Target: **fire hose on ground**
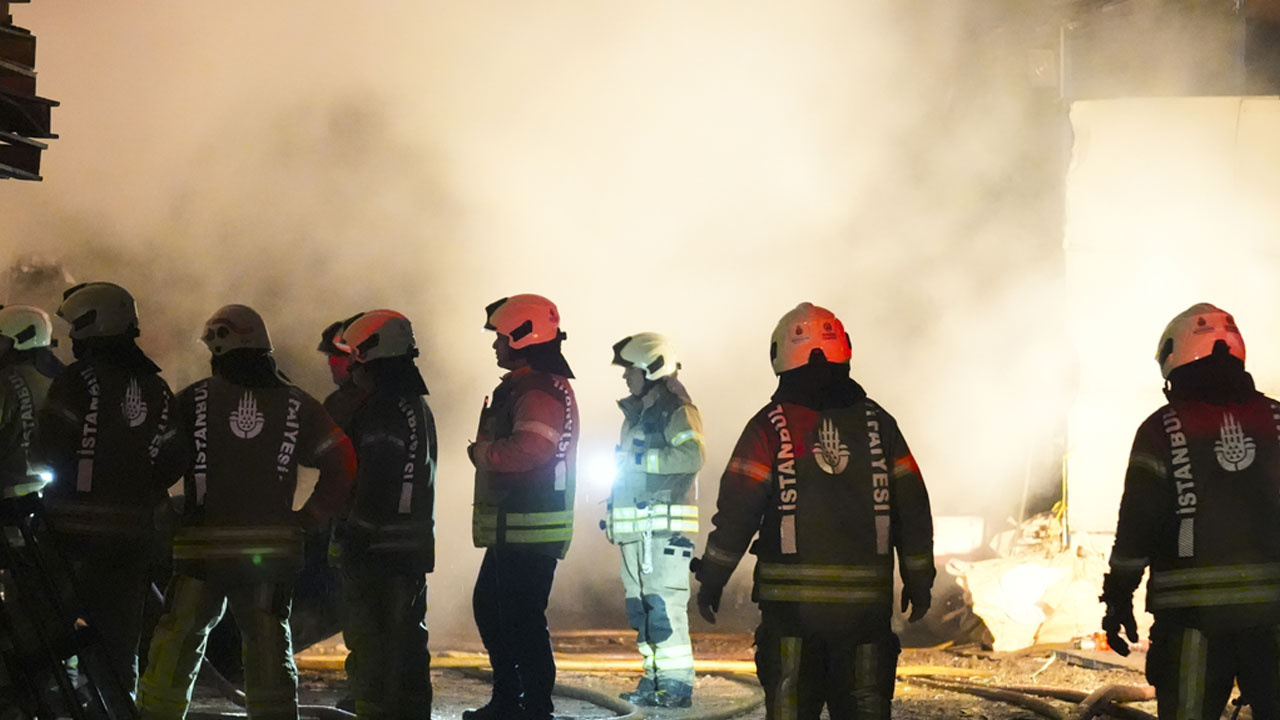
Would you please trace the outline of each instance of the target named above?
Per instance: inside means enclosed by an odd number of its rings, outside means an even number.
[[[1154,689],[1150,687],[1138,687],[1122,685],[1108,685],[1087,694],[1074,689],[1043,686],[1002,686],[981,684],[956,680],[944,680],[922,674],[913,680],[921,684],[954,692],[964,693],[1021,707],[1051,720],[1088,720],[1101,716],[1118,718],[1122,720],[1155,720],[1154,715],[1120,704],[1154,699]],[[1078,706],[1068,713],[1040,699],[1039,697],[1074,703]]]

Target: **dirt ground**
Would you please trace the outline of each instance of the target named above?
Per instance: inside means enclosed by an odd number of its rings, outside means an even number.
[[[1108,684],[1146,685],[1141,669],[1143,658],[1138,653],[1125,660],[1113,654],[1082,651],[1061,647],[1043,647],[1017,653],[995,654],[973,646],[961,648],[904,650],[899,662],[900,671],[892,713],[896,720],[1016,720],[1039,717],[1027,709],[930,686],[911,673],[932,672],[954,679],[1002,686],[1029,685],[1071,689],[1087,693]],[[763,695],[753,678],[700,674],[695,687],[695,706],[688,710],[653,710],[649,716],[673,720],[691,720],[750,706]],[[471,671],[437,668],[432,673],[435,701],[433,717],[442,720],[459,718],[463,709],[483,704],[488,698],[489,684]],[[631,656],[630,639],[621,633],[590,633],[556,637],[556,652],[563,658],[625,659]],[[348,691],[342,671],[305,670],[299,694],[303,704],[332,705]],[[638,674],[629,672],[561,672],[557,680],[564,685],[591,690],[613,697],[634,687]],[[751,660],[751,637],[743,635],[695,635],[695,654],[701,659]],[[618,713],[587,701],[556,697],[557,716],[569,718],[609,718]],[[202,690],[195,710],[205,713],[235,711],[234,707]],[[764,719],[764,708],[757,706],[739,717],[751,720]],[[1047,701],[1066,714],[1075,706],[1066,702]],[[1154,701],[1131,706],[1155,715]]]

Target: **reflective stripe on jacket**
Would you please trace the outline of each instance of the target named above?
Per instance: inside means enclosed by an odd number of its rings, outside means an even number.
[[[681,383],[673,376],[656,382],[643,397],[630,396],[619,401],[624,417],[617,455],[616,471],[605,521],[606,536],[615,544],[640,540],[646,532],[660,536],[698,533],[697,474],[705,461],[705,446],[700,415]]]
[[[754,597],[763,604],[847,606],[856,618],[868,612],[886,623],[890,613],[895,552],[904,583],[918,591],[930,589],[935,573],[932,551],[932,521],[927,492],[915,461],[892,416],[868,398],[847,407],[819,410],[777,401],[764,408],[749,422],[734,451],[721,482],[713,530],[708,538],[699,577],[704,584],[723,585],[750,545],[758,557]]]
[[[576,449],[579,432],[577,406],[571,386],[566,378],[525,368],[509,373],[494,392],[492,405],[482,411],[477,442],[471,451],[476,468],[472,531],[473,542],[478,548],[520,544],[531,550],[563,558],[567,552],[573,529]]]
[[[1146,608],[1162,620],[1181,626],[1223,631],[1280,623],[1280,497],[1280,404],[1258,392],[1235,405],[1176,399],[1149,416],[1138,429],[1132,446],[1104,594],[1116,600],[1131,596],[1150,566]]]
[[[376,391],[368,397],[347,426],[357,455],[357,472],[354,503],[344,531],[343,562],[365,562],[361,557],[365,552],[377,555],[374,561],[407,573],[425,573],[434,570],[434,504],[437,443],[434,419],[424,397],[416,395]]]

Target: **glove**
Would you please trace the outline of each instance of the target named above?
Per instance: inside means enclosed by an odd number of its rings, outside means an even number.
[[[905,615],[910,605],[911,611],[907,621],[913,623],[923,618],[931,606],[931,593],[928,588],[914,591],[905,585],[901,593],[900,609]]]
[[[1102,627],[1106,634],[1108,644],[1118,655],[1127,656],[1131,653],[1129,647],[1120,634],[1122,627],[1130,642],[1138,642],[1140,638],[1137,627],[1132,605],[1131,597],[1127,602],[1121,601],[1107,601],[1105,614],[1102,623]]]
[[[710,624],[716,624],[716,613],[718,612],[723,590],[722,586],[718,587],[705,584],[700,584],[696,600],[700,616]]]

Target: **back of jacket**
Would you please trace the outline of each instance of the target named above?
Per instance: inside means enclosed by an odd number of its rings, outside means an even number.
[[[5,497],[15,497],[39,490],[45,482],[35,474],[39,465],[30,455],[38,415],[45,402],[51,379],[40,373],[33,364],[21,363],[0,369],[0,493]]]
[[[83,360],[73,363],[51,385],[38,424],[38,451],[54,476],[44,493],[52,528],[61,535],[127,537],[148,535],[152,530],[154,509],[181,469],[174,451],[174,399],[165,381],[158,374],[126,370],[111,364]]]
[[[1173,401],[1149,417],[1137,431],[1127,470],[1108,582],[1123,584],[1129,592],[1139,583],[1144,567],[1151,567],[1146,607],[1159,618],[1202,629],[1231,629],[1280,623],[1280,475],[1280,403],[1258,393],[1245,403],[1222,405],[1191,401]]]
[[[895,549],[904,583],[927,590],[933,583],[932,522],[927,493],[920,472],[893,418],[869,398],[848,407],[819,411],[780,401],[765,407],[748,423],[723,477],[715,515],[704,558],[708,567],[699,573],[704,582],[724,582],[758,531],[750,550],[758,556],[754,596],[763,609],[806,627],[873,634],[887,627],[892,610],[893,570]]]
[[[293,513],[298,464],[315,467],[318,458],[348,440],[317,401],[295,386],[247,388],[215,376],[196,382],[178,395],[181,438],[190,459],[184,482],[185,496],[183,526],[174,542],[174,560],[184,572],[197,576],[213,571],[231,573],[255,571],[254,577],[286,577],[301,567],[303,532]]]
[[[645,533],[660,537],[678,533],[698,533],[697,475],[706,457],[700,415],[681,383],[672,376],[655,382],[643,397],[628,397],[618,402],[624,417],[618,450],[617,475],[613,483],[606,521],[606,532],[611,541],[619,544],[640,540]]]
[[[342,562],[373,562],[386,569],[407,573],[425,573],[434,570],[434,482],[438,450],[434,418],[424,398],[419,395],[377,391],[370,395],[349,423],[349,434],[358,456],[354,507],[346,521]]]

